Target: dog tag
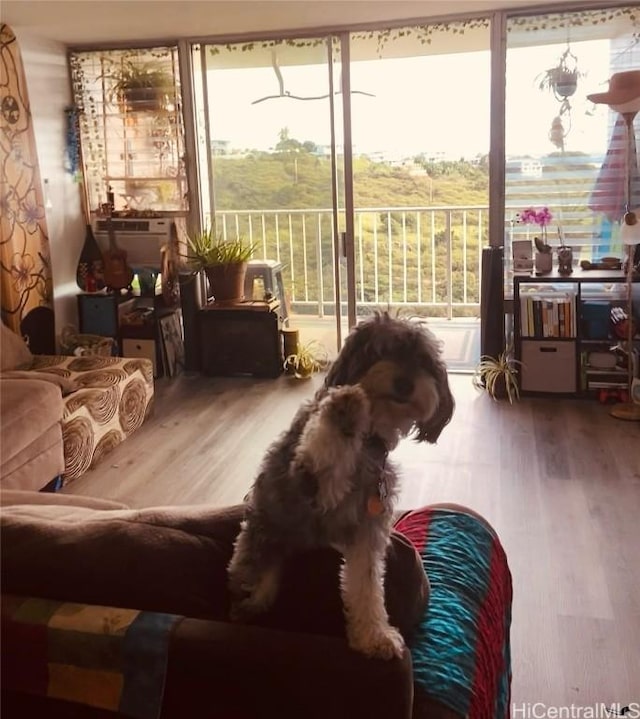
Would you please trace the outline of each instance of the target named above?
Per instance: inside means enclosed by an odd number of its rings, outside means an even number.
[[[369,497],[367,504],[368,514],[372,516],[379,516],[384,510],[384,505],[380,498],[376,495]]]
[[[382,477],[378,483],[378,493],[379,497],[382,501],[386,500],[388,492],[386,483]]]

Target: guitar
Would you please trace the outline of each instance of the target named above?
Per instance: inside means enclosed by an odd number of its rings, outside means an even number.
[[[130,287],[133,277],[133,272],[127,263],[127,252],[118,247],[113,226],[111,215],[109,214],[106,218],[109,242],[109,248],[103,251],[103,269],[104,281],[107,287],[116,290]]]

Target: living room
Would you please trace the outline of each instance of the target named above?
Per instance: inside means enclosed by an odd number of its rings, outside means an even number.
[[[448,376],[456,402],[455,415],[434,446],[404,440],[393,454],[402,476],[398,507],[411,510],[441,502],[457,503],[478,512],[494,527],[505,551],[513,581],[511,714],[546,716],[557,708],[580,707],[583,714],[600,706],[636,709],[640,693],[639,577],[637,565],[640,458],[640,425],[611,417],[609,401],[597,392],[522,390],[519,401],[497,400],[474,389],[469,370]],[[578,27],[525,29],[523,17],[544,15],[546,9],[527,10],[527,3],[346,2],[94,3],[9,1],[3,5],[3,19],[15,32],[24,65],[45,199],[52,279],[52,307],[57,338],[66,326],[79,326],[77,269],[85,238],[86,219],[78,183],[65,167],[68,139],[65,110],[73,103],[68,54],[115,51],[137,46],[175,45],[185,53],[191,40],[202,47],[221,48],[282,37],[309,37],[461,22],[487,17],[493,22],[466,33],[487,52],[495,39],[522,23],[526,47],[547,46],[573,50],[585,72],[569,111],[548,92],[528,83],[526,107],[545,123],[538,133],[547,143],[548,125],[557,113],[564,123],[565,149],[588,155],[580,122],[585,122],[587,93],[605,91],[611,72],[608,55],[603,69],[588,64]],[[156,377],[152,412],[138,429],[94,467],[63,487],[58,494],[114,501],[132,508],[205,506],[226,507],[243,502],[269,444],[287,428],[299,406],[322,385],[322,371],[308,380],[208,376],[184,370],[175,377]],[[510,221],[516,209],[553,203],[526,190],[538,169],[527,166],[524,191],[510,184],[503,131],[487,121],[484,137],[488,163],[484,198],[472,203],[483,231],[469,231],[469,265],[452,261],[442,276],[433,276],[434,295],[422,295],[435,336],[440,322],[481,322],[485,332],[475,357],[507,348],[511,334],[513,275],[499,268],[490,295],[481,298],[480,239],[498,248],[508,240],[528,238],[530,230]],[[433,209],[444,186],[427,157],[428,175],[411,175],[426,194],[391,204],[352,205],[353,211],[374,207],[381,219],[376,227],[386,252],[386,227],[415,229]],[[548,234],[555,236],[556,221],[568,238],[598,237],[588,243],[575,239],[574,279],[581,259],[625,252],[616,235],[603,239],[603,226],[583,228],[574,197],[564,205],[558,199]],[[292,85],[296,63],[268,56],[259,63],[269,80],[252,99],[277,94],[279,71],[286,92],[313,94],[311,85]],[[635,21],[610,34],[625,70],[639,67]],[[368,302],[385,306],[395,282],[397,304],[415,306],[410,282],[402,283],[402,260],[391,283],[377,283]],[[329,351],[333,354],[366,303],[362,294],[342,318],[330,315]],[[485,85],[484,99],[469,101],[467,111],[490,118],[505,101],[505,86],[496,82]],[[616,29],[618,5],[542,3],[555,13],[610,12]],[[209,198],[222,196],[206,184],[198,184],[197,201],[190,195],[189,210],[209,218],[218,211]],[[359,118],[356,104],[381,91],[354,71],[351,81],[354,123]],[[599,138],[600,162],[605,157],[615,116],[604,105],[598,110],[605,129]],[[452,135],[465,135],[460,105],[446,105]],[[297,153],[297,164],[286,156],[288,176],[300,185],[308,158]],[[263,212],[265,205],[237,207],[229,202],[219,210],[235,223],[231,210]],[[310,296],[310,303],[326,311],[336,298]],[[488,53],[483,61],[505,74],[504,61]],[[223,156],[218,163],[240,167],[244,158]],[[278,98],[255,106],[282,106],[295,100]],[[575,357],[574,388],[580,387],[579,357]],[[296,309],[304,320],[305,294],[300,293]],[[300,145],[310,138],[322,146],[322,138],[295,134]],[[220,140],[212,114],[209,140]],[[201,62],[222,62],[222,49]],[[365,41],[354,38],[353,50],[366,51]],[[558,162],[553,143],[543,153]],[[429,89],[430,109],[441,100]],[[347,73],[335,73],[334,82],[344,84]],[[424,245],[438,247],[438,231]],[[511,245],[504,252],[505,266],[511,262]],[[532,79],[546,66],[537,63]],[[239,52],[228,50],[238,66]],[[212,65],[210,78],[223,69]],[[451,237],[465,236],[454,226]],[[101,199],[90,195],[90,208]],[[429,188],[437,197],[429,205]],[[394,55],[392,40],[385,50]]]

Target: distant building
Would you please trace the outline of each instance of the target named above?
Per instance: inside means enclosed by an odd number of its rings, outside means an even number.
[[[520,171],[522,175],[530,177],[541,177],[543,171],[542,164],[539,160],[531,159],[525,159],[520,162]]]
[[[211,151],[214,156],[218,155],[217,156],[229,154],[230,140],[223,140],[211,139]]]

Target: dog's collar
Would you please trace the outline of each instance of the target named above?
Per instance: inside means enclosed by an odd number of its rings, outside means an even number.
[[[367,501],[367,510],[370,516],[377,516],[383,513],[385,508],[385,503],[388,493],[388,488],[386,482],[385,473],[386,461],[389,453],[385,442],[377,435],[370,435],[367,439],[367,443],[370,449],[377,455],[379,455],[380,467],[380,473],[376,491],[371,495]]]

